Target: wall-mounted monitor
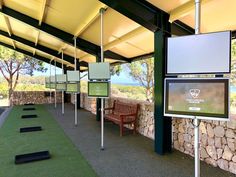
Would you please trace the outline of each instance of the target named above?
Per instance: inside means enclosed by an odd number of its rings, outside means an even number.
[[[194,118],[216,120],[229,120],[229,79],[218,78],[208,79],[197,78],[193,79],[179,79],[177,78],[173,79],[167,78],[169,79],[165,79],[165,95],[164,112],[164,116],[178,117],[185,118]]]
[[[231,48],[231,31],[226,31],[224,32],[219,32],[204,34],[191,35],[178,37],[174,37],[168,38],[167,45],[167,64],[166,73],[167,75],[188,74],[213,74],[217,73],[221,74],[230,72]]]
[[[108,98],[110,94],[110,82],[104,82],[94,81],[90,81],[92,82],[88,82],[88,96],[91,97],[106,98]]]
[[[80,91],[80,85],[77,81],[77,83],[67,83],[66,86],[66,92],[69,93],[79,93]]]
[[[89,63],[88,75],[88,79],[91,80],[110,80],[110,64],[107,62],[102,62],[98,63]]]
[[[57,75],[56,76],[56,82],[59,83],[66,83],[67,79],[66,74],[59,74]]]
[[[80,72],[78,71],[67,71],[67,81],[70,82],[79,82],[80,80]]]

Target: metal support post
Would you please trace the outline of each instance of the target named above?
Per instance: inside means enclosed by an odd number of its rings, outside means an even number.
[[[74,96],[75,110],[75,114],[74,123],[76,127],[78,124],[77,109],[77,93],[75,93]],[[77,47],[76,40],[78,39],[74,38],[74,62],[75,66],[74,70],[76,71],[77,67],[77,60],[76,62],[77,58],[77,51],[76,53],[77,50],[76,45]]]
[[[55,105],[55,109],[57,106],[57,97],[56,88],[55,89],[54,99]],[[54,73],[55,71],[55,83],[54,83],[56,87],[56,61],[55,59],[54,63],[55,69]]]
[[[49,76],[50,86],[51,86],[51,63],[52,59],[50,62],[50,78]],[[51,87],[50,89],[50,105],[52,102],[52,98]]]
[[[104,150],[104,98],[102,98],[101,101],[101,150]],[[101,25],[101,31],[99,32],[101,32],[100,36],[101,34],[100,38],[101,36],[100,42],[101,40],[101,62],[104,62],[104,58],[103,45],[103,15],[105,11],[105,9],[103,8],[100,9]]]
[[[195,116],[194,123],[194,146],[195,162],[195,177],[200,177],[200,162],[199,145],[199,121]],[[195,34],[200,34],[201,14],[201,0],[195,0]]]
[[[64,91],[62,91],[62,113],[64,116]],[[64,53],[62,49],[62,74],[64,74],[64,61],[63,63],[64,59]]]

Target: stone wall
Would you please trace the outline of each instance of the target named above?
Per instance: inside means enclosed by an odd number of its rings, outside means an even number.
[[[17,91],[13,92],[13,105],[21,105],[29,103],[40,104],[49,104],[50,102],[50,92],[46,91]],[[61,103],[62,99],[60,98],[62,97],[61,92],[57,92],[57,103]],[[54,102],[54,92],[52,92],[52,98],[51,100],[53,104]]]
[[[200,138],[201,160],[202,160],[216,167],[217,166],[224,170],[229,171],[236,174],[236,140],[235,136],[236,132],[236,120],[232,118],[232,120],[228,122],[216,121],[201,121],[200,125]],[[173,140],[174,148],[189,155],[194,156],[194,128],[190,119],[181,119],[173,118]]]
[[[233,173],[236,174],[236,140],[235,136],[236,132],[236,119],[232,117],[232,120],[228,122],[216,121],[202,121],[199,126],[200,126],[201,158],[204,161],[214,166]],[[189,155],[194,156],[194,128],[190,119],[181,119],[173,118],[172,124],[173,128],[173,147],[178,150]],[[141,134],[149,138],[154,139],[154,108],[153,104],[146,102],[142,101],[132,100],[125,98],[112,97],[106,100],[106,107],[112,106],[113,101],[117,99],[124,102],[129,103],[140,103],[140,108],[138,116],[138,126],[137,131]],[[87,94],[83,93],[81,95],[81,107],[90,111],[96,114],[96,99],[92,98],[87,98]]]

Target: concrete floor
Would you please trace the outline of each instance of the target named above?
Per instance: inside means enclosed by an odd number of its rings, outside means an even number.
[[[54,105],[47,105],[48,110],[54,115],[54,117],[64,130],[66,134],[71,140],[87,160],[100,177],[194,177],[194,162],[193,158],[178,151],[173,151],[173,153],[162,156],[156,154],[153,149],[154,145],[153,141],[140,135],[134,135],[130,134],[122,137],[119,136],[119,127],[111,123],[105,123],[105,151],[100,151],[100,122],[95,121],[95,116],[89,112],[82,109],[78,111],[78,115],[79,123],[77,127],[74,126],[74,106],[68,103],[65,107],[65,115],[62,117],[60,104],[55,110]],[[203,162],[201,164],[201,177],[235,177],[235,175],[224,171],[218,168],[215,168]]]

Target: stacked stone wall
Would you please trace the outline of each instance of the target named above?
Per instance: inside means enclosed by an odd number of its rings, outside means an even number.
[[[49,104],[50,102],[50,92],[48,91],[14,91],[13,94],[13,105],[21,105],[29,103],[40,104]],[[62,99],[62,97],[61,92],[57,92],[57,103],[61,103]],[[53,95],[51,99],[51,103],[54,103],[54,92],[52,92],[52,96]]]

